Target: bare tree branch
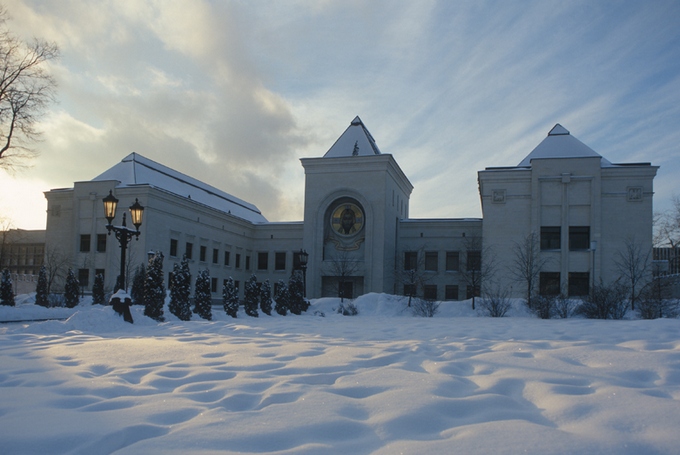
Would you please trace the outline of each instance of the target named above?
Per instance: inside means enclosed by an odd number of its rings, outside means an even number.
[[[540,244],[540,236],[535,232],[530,232],[520,243],[516,242],[513,246],[513,257],[510,270],[511,277],[524,284],[525,288],[526,298],[528,307],[532,309],[532,298],[535,293],[541,271],[549,259],[541,257]]]
[[[635,302],[639,292],[647,280],[651,279],[651,249],[645,252],[642,248],[641,245],[631,238],[626,240],[624,248],[616,252],[614,262],[616,268],[620,275],[626,281],[631,293],[630,298],[632,310],[635,310]]]
[[[54,101],[56,82],[47,69],[48,62],[57,58],[59,54],[57,44],[35,38],[31,43],[24,42],[9,32],[6,27],[7,13],[0,6],[0,168],[11,170],[21,165],[28,158],[37,154],[27,146],[40,138],[40,133],[35,127],[49,105]]]

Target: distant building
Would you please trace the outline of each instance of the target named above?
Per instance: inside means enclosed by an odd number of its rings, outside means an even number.
[[[606,264],[625,239],[632,235],[651,248],[651,215],[652,181],[657,168],[649,164],[613,165],[582,144],[559,125],[525,160],[513,168],[488,168],[478,174],[485,222],[478,218],[418,219],[409,218],[409,199],[413,187],[393,156],[382,152],[358,116],[322,157],[300,159],[306,175],[304,220],[297,222],[269,222],[255,205],[134,153],[90,181],[75,182],[73,187],[45,192],[48,203],[46,245],[71,258],[85,289],[91,289],[94,274],[103,273],[107,289],[113,287],[119,267],[120,250],[114,237],[107,235],[102,200],[111,191],[120,201],[115,225],[136,198],[146,208],[139,241],[132,241],[129,258],[130,276],[137,265],[146,262],[147,251],[162,251],[165,258],[164,269],[167,275],[184,254],[189,258],[193,278],[201,268],[210,270],[213,298],[220,298],[223,283],[229,276],[241,284],[254,273],[260,281],[286,280],[298,265],[300,250],[308,252],[307,297],[336,296],[354,297],[368,292],[411,293],[430,299],[459,301],[479,292],[468,278],[479,266],[487,246],[495,245],[499,259],[509,261],[513,242],[534,231],[542,234],[551,247],[542,252],[558,261],[542,274],[543,286],[549,282],[583,292],[593,280],[612,276]]]
[[[11,229],[6,231],[0,231],[0,270],[8,269],[11,273],[15,288],[15,293],[20,294],[34,292],[36,286],[38,273],[43,263],[45,255],[45,230],[37,230]]]

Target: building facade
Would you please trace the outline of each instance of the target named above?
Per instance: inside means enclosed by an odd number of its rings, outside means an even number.
[[[571,135],[569,131],[557,124],[548,135],[527,157],[514,167],[490,167],[478,173],[479,185],[483,214],[483,234],[486,255],[507,267],[497,277],[501,287],[507,288],[517,283],[512,275],[517,249],[526,245],[528,236],[534,238],[539,252],[537,258],[542,266],[539,277],[538,290],[541,294],[564,294],[572,296],[586,295],[593,284],[608,283],[618,278],[619,274],[616,268],[617,256],[633,243],[642,251],[652,252],[652,214],[653,180],[658,168],[648,163],[613,164]]]
[[[0,231],[0,270],[6,269],[10,271],[16,295],[33,292],[37,284],[38,274],[46,256],[45,247],[45,230],[38,230],[9,229],[4,231]]]
[[[223,281],[231,277],[240,284],[255,274],[259,281],[284,282],[298,266],[300,250],[310,254],[306,274],[307,297],[337,296],[352,297],[371,292],[413,294],[436,300],[462,300],[480,292],[479,285],[472,279],[492,244],[501,263],[511,260],[512,245],[530,232],[551,232],[551,248],[543,253],[555,259],[542,277],[569,287],[571,273],[589,273],[586,281],[611,277],[608,260],[627,238],[633,236],[651,248],[651,215],[652,181],[657,168],[647,164],[612,165],[557,125],[548,136],[520,165],[512,168],[488,168],[478,174],[484,218],[418,219],[409,218],[409,200],[413,187],[393,156],[382,152],[358,116],[323,156],[300,160],[305,171],[304,220],[297,222],[269,222],[253,204],[134,153],[92,180],[74,183],[74,187],[45,192],[48,203],[46,248],[60,251],[77,270],[83,287],[90,290],[96,273],[105,275],[105,288],[112,289],[120,266],[120,249],[114,237],[107,235],[102,200],[111,191],[120,200],[116,224],[121,222],[122,213],[137,199],[145,208],[140,238],[131,242],[128,258],[128,276],[151,252],[163,252],[166,275],[186,254],[194,278],[200,269],[209,269],[214,299],[220,298]],[[568,248],[574,226],[580,228],[578,251]],[[513,286],[505,279],[503,286]]]

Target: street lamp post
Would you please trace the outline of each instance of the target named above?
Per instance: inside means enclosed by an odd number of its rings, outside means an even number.
[[[299,255],[300,267],[303,273],[303,297],[306,298],[306,273],[309,254],[304,250],[300,249]]]
[[[118,240],[121,248],[120,273],[114,291],[119,289],[126,290],[125,275],[125,269],[126,253],[129,242],[133,237],[139,238],[140,233],[139,228],[141,226],[144,208],[136,198],[134,204],[129,208],[133,225],[135,226],[135,231],[126,226],[126,213],[123,213],[122,226],[113,226],[112,224],[119,200],[113,195],[111,189],[108,195],[103,200],[105,213],[105,217],[108,221],[107,228],[109,236],[113,232]]]

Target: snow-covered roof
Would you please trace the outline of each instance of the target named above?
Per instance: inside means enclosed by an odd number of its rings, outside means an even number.
[[[363,123],[357,115],[352,121],[350,125],[326,153],[323,157],[371,156],[369,155],[380,155],[381,153],[376,144],[374,139]]]
[[[120,182],[119,187],[146,184],[169,192],[254,223],[268,222],[256,206],[202,182],[142,156],[136,153],[131,153],[120,162],[93,179],[93,181],[116,180]]]
[[[601,167],[612,167],[611,163],[575,137],[571,135],[569,131],[559,124],[556,124],[550,131],[545,139],[528,155],[518,164],[518,167],[530,167],[531,161],[535,159],[558,158],[597,157],[601,158]]]

